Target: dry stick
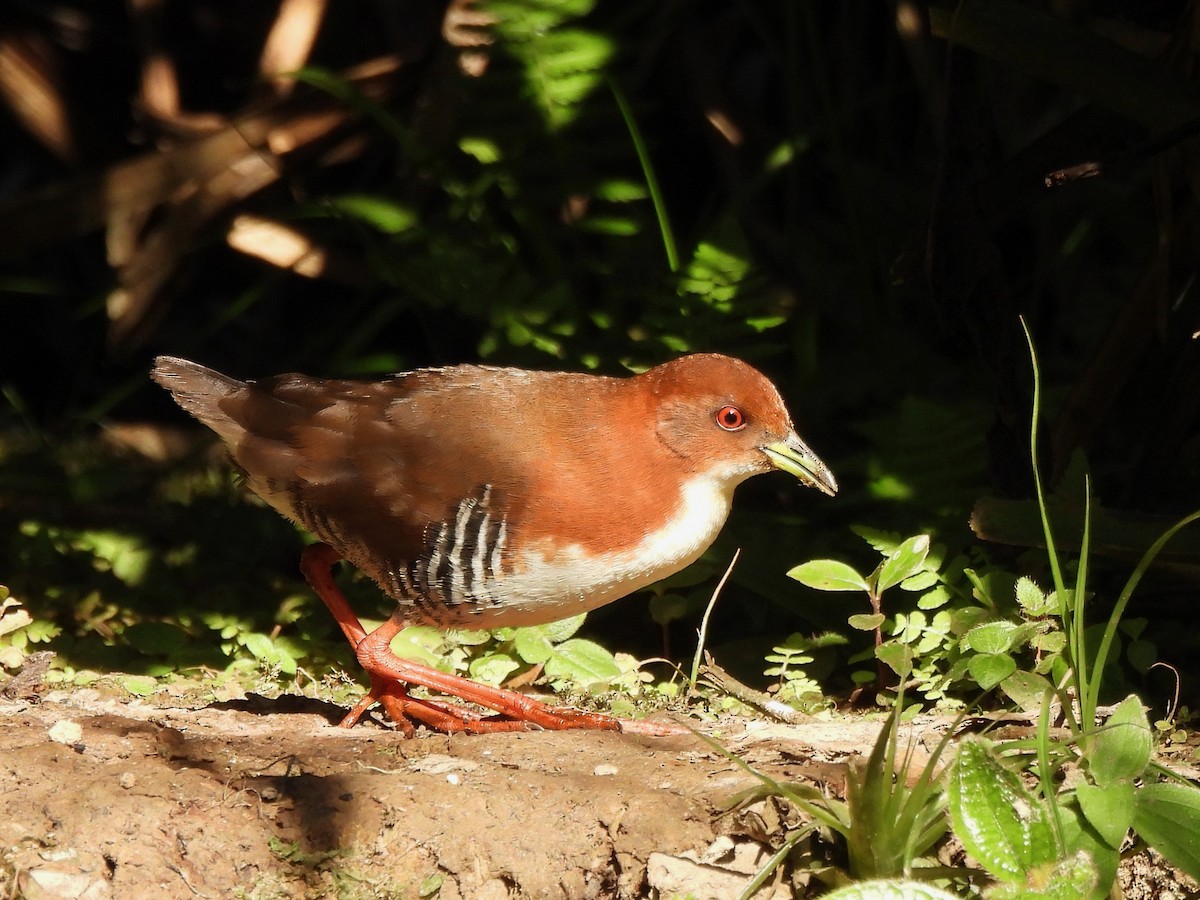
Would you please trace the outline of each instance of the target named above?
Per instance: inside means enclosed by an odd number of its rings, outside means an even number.
[[[698,676],[699,669],[706,641],[708,625],[712,610],[719,595],[730,576],[735,565],[740,555],[740,547],[734,553],[730,563],[715,589],[703,615],[700,627],[698,631],[698,645],[694,656],[689,679],[689,693],[694,692]]]

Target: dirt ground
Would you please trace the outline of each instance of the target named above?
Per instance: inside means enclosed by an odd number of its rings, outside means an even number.
[[[769,803],[739,814],[719,812],[732,796],[757,782],[694,736],[659,738],[596,732],[548,732],[448,737],[422,734],[411,740],[371,723],[347,731],[332,726],[343,710],[306,698],[249,698],[190,710],[116,699],[85,689],[0,706],[0,898],[270,898],[325,897],[547,898],[736,897],[769,853],[768,841],[783,830]],[[839,794],[844,760],[870,746],[880,723],[841,717],[788,726],[732,720],[710,730],[749,764],[780,778],[826,785]],[[790,898],[791,886],[780,882],[765,888],[758,897]]]

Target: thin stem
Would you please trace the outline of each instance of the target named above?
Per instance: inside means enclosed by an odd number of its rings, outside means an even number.
[[[673,273],[679,271],[679,256],[665,203],[652,162],[639,127],[624,93],[615,80],[610,77],[608,83],[629,132],[656,214],[669,269]]]
[[[698,677],[700,664],[706,643],[709,620],[713,609],[720,593],[729,578],[740,555],[740,547],[735,552],[728,567],[716,587],[704,612],[698,634],[698,642],[691,668],[689,683],[689,691],[694,691]]]
[[[1196,511],[1180,520],[1160,536],[1145,553],[1131,575],[1116,602],[1107,624],[1097,652],[1090,685],[1090,694],[1087,701],[1093,710],[1098,702],[1100,675],[1115,637],[1115,633],[1133,592],[1149,567],[1168,541],[1182,528],[1200,518],[1200,511]]]

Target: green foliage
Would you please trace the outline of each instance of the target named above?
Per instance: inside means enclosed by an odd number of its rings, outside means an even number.
[[[843,887],[822,895],[827,900],[953,900],[957,895],[925,883],[904,879],[872,880],[859,882]]]
[[[765,677],[777,679],[774,695],[774,699],[800,709],[810,709],[824,701],[824,692],[819,681],[805,673],[804,667],[816,661],[813,651],[844,645],[848,642],[844,636],[830,632],[811,638],[799,633],[792,634],[783,643],[772,648],[772,652],[765,657],[767,663],[773,663],[764,672]]]
[[[411,626],[404,629],[393,639],[392,648],[397,655],[491,684],[500,684],[510,678],[539,667],[546,682],[557,691],[579,691],[596,694],[616,691],[629,696],[636,696],[654,679],[640,669],[640,663],[628,654],[612,653],[593,641],[574,636],[587,618],[582,614],[567,619],[541,625],[503,628],[490,632],[459,630],[444,631],[426,626]],[[364,622],[368,630],[378,623]]]
[[[33,645],[51,643],[60,633],[60,629],[52,623],[44,620],[35,620],[22,603],[12,595],[6,586],[0,584],[0,670],[12,670],[20,668],[29,654],[35,649]]]
[[[987,897],[1068,898],[1100,897],[1107,894],[1107,886],[1101,887],[1101,864],[1092,854],[1096,848],[1089,833],[1078,827],[1065,832],[1076,840],[1064,839],[1062,827],[1056,830],[1056,815],[1061,818],[1065,811],[1054,809],[1027,789],[1017,773],[1003,764],[985,740],[973,737],[965,739],[958,749],[948,780],[949,810],[955,833],[968,851],[1002,885],[988,892]],[[1115,876],[1115,851],[1110,874]]]
[[[1134,589],[1168,539],[1200,514],[1184,517],[1152,544],[1135,567],[1105,624],[1088,627],[1085,622],[1089,564],[1089,482],[1083,477],[1084,520],[1072,585],[1057,550],[1035,456],[1033,470],[1054,590],[1046,592],[1031,578],[988,563],[984,557],[952,558],[925,533],[911,537],[876,529],[855,529],[882,558],[868,574],[838,560],[814,560],[791,569],[789,576],[820,591],[865,593],[873,612],[849,617],[851,627],[876,633],[872,657],[901,678],[893,721],[908,687],[931,701],[944,702],[973,682],[980,689],[998,688],[1025,710],[1040,713],[1036,741],[999,744],[974,736],[962,740],[946,778],[946,797],[955,836],[995,881],[983,894],[989,899],[1107,897],[1116,877],[1120,853],[1133,833],[1190,875],[1200,874],[1200,789],[1192,784],[1158,780],[1165,770],[1153,764],[1155,732],[1137,695],[1127,696],[1099,721],[1100,680],[1110,675],[1113,658],[1123,650],[1129,663],[1146,666],[1155,653],[1142,639],[1145,621],[1123,618]],[[870,863],[854,863],[856,843],[864,860],[874,860],[889,847],[878,842],[888,827],[882,819],[848,833],[851,867],[862,874],[896,875],[894,862],[873,873]],[[908,609],[888,615],[882,611],[886,592],[894,588],[917,597]],[[1033,342],[1034,400],[1030,447],[1036,453],[1040,382]],[[1068,738],[1053,737],[1049,725],[1052,700],[1064,713]],[[887,808],[887,791],[873,768],[869,782],[881,802],[858,805],[860,809]],[[853,770],[846,795],[848,804],[864,789]],[[867,671],[857,679],[865,683],[875,676]]]
[[[949,783],[950,808],[955,834],[999,883],[987,897],[1055,898],[1108,896],[1116,877],[1120,851],[1132,831],[1193,877],[1200,874],[1200,788],[1191,784],[1158,782],[1159,767],[1152,767],[1154,731],[1137,695],[1126,696],[1099,725],[1096,704],[1100,680],[1124,611],[1137,582],[1168,539],[1200,513],[1185,518],[1171,528],[1143,555],[1121,594],[1098,642],[1089,643],[1083,623],[1089,548],[1088,520],[1086,513],[1073,590],[1066,587],[1041,485],[1036,455],[1040,387],[1036,356],[1030,339],[1035,381],[1030,445],[1041,516],[1065,640],[1056,663],[1065,669],[1055,682],[1072,686],[1069,693],[1044,680],[1034,766],[1038,789],[1030,792],[1002,755],[1024,749],[1014,744],[996,748],[981,739],[969,739],[960,746]],[[1028,583],[1017,587],[1022,608],[1034,611],[1052,609],[1053,603]],[[1051,737],[1049,715],[1051,698],[1062,706],[1070,740]],[[1083,777],[1067,778],[1068,767],[1078,767]]]
[[[902,757],[899,751],[900,704],[890,714],[866,761],[857,760],[852,763],[848,775],[843,819],[851,874],[859,878],[914,876],[917,860],[926,855],[946,832],[945,797],[937,778],[938,761],[950,737],[944,738],[912,782],[895,776],[897,772],[912,772],[912,746]]]
[[[1139,836],[1172,863],[1195,878],[1200,877],[1200,793],[1194,785],[1166,782],[1158,782],[1144,786],[1138,791],[1133,827]]]
[[[1046,683],[1041,674],[1061,670],[1060,656],[1065,640],[1057,625],[1055,596],[1044,594],[1032,580],[987,564],[970,567],[964,557],[948,558],[944,547],[932,544],[929,534],[903,539],[896,533],[858,527],[854,530],[883,557],[872,572],[866,575],[838,560],[814,560],[791,569],[788,575],[807,586],[821,591],[863,591],[874,612],[849,616],[851,629],[874,632],[878,639],[871,656],[908,681],[909,690],[940,706],[956,706],[977,687],[986,690],[999,686],[1024,708],[1037,709]],[[905,605],[916,606],[887,616],[883,611],[883,593],[895,587],[916,598]],[[875,680],[876,673],[860,669],[853,677],[862,684]]]
[[[959,748],[948,783],[950,811],[955,835],[999,883],[986,897],[1107,897],[1116,875],[1121,848],[1125,847],[1131,829],[1178,867],[1193,875],[1200,870],[1196,826],[1200,824],[1200,790],[1192,785],[1157,781],[1152,778],[1152,730],[1138,699],[1132,695],[1120,703],[1096,731],[1086,750],[1053,740],[1044,726],[1038,738],[1037,792],[1028,789],[1015,766],[1021,763],[1017,745],[998,745],[980,738],[967,738]],[[1082,777],[1065,778],[1068,765],[1081,765]]]
[[[405,153],[393,194],[331,194],[305,204],[300,216],[322,222],[338,239],[363,245],[373,276],[392,290],[338,349],[333,363],[345,372],[395,367],[396,359],[359,352],[398,318],[418,312],[447,313],[477,333],[480,356],[544,363],[547,356],[591,367],[621,365],[637,369],[668,355],[752,341],[754,353],[763,353],[762,334],[787,324],[789,312],[762,278],[735,212],[725,207],[691,226],[687,242],[676,239],[639,122],[640,108],[627,100],[615,74],[621,62],[613,37],[602,26],[593,0],[525,3],[480,2],[478,13],[486,19],[486,77],[462,77],[453,84],[463,107],[429,136],[427,122],[403,123],[330,72],[308,68],[297,76],[364,111]],[[420,202],[411,197],[414,184],[420,184]]]
[[[700,737],[759,781],[761,786],[739,793],[728,802],[730,808],[769,796],[783,799],[810,821],[788,833],[768,861],[745,888],[741,896],[748,898],[767,881],[802,839],[818,826],[836,839],[847,860],[844,871],[824,871],[821,879],[834,882],[855,879],[920,877],[932,849],[947,832],[945,796],[938,782],[938,762],[950,738],[945,736],[913,779],[896,778],[896,772],[913,772],[912,745],[901,754],[899,729],[900,707],[891,711],[874,743],[869,758],[852,761],[848,774],[845,801],[834,800],[808,785],[778,781],[753,768],[708,737]]]

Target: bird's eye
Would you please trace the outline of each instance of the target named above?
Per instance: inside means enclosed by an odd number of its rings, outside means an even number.
[[[723,429],[729,431],[736,431],[742,429],[746,424],[745,416],[742,410],[736,406],[728,405],[718,410],[715,417],[717,424]]]

